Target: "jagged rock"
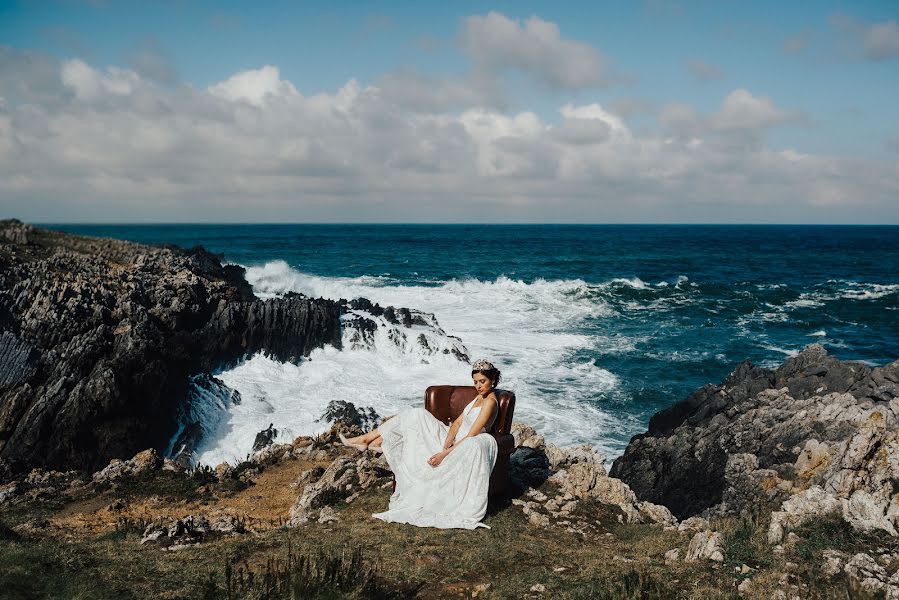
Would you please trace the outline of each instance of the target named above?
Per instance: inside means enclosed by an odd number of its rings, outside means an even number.
[[[291,456],[293,448],[292,444],[279,444],[269,445],[261,450],[250,455],[249,462],[262,467],[273,465],[285,458]]]
[[[543,436],[539,435],[533,428],[523,423],[517,422],[513,422],[511,426],[510,431],[514,439],[514,444],[516,448],[524,446],[536,449],[545,449],[545,442]]]
[[[209,527],[210,531],[218,532],[225,535],[240,534],[245,533],[246,529],[244,521],[234,516],[223,515],[216,519]]]
[[[338,517],[336,512],[333,508],[329,506],[325,506],[320,509],[318,517],[318,523],[325,523],[337,521]]]
[[[689,543],[684,560],[690,562],[706,559],[718,562],[723,562],[724,558],[723,549],[721,545],[722,540],[720,533],[711,531],[703,531],[695,534]]]
[[[546,454],[551,469],[556,470],[569,467],[576,464],[584,464],[593,466],[594,471],[599,475],[607,475],[604,466],[605,458],[602,454],[594,451],[591,445],[587,444],[583,444],[579,446],[559,448],[550,443],[545,445]]]
[[[92,479],[94,483],[102,483],[114,481],[126,475],[137,476],[154,471],[162,465],[162,460],[154,449],[147,449],[137,454],[131,459],[124,461],[113,459],[108,466],[100,471],[93,474]]]
[[[825,578],[831,579],[841,572],[848,558],[848,555],[842,552],[835,550],[830,549],[822,551],[822,555],[823,561],[821,567],[821,571]]]
[[[326,470],[318,465],[304,471],[292,485],[294,487],[303,487],[307,484],[319,479]]]
[[[545,453],[542,449],[538,449],[525,446],[521,446],[514,450],[509,459],[509,475],[512,482],[519,488],[527,488],[541,485],[552,473]]]
[[[876,529],[881,529],[894,536],[898,534],[896,529],[886,514],[887,510],[886,501],[878,501],[876,497],[863,490],[856,490],[848,500],[842,500],[842,509],[844,518],[857,529],[864,531],[870,531]]]
[[[306,485],[291,509],[288,526],[296,526],[308,521],[313,511],[343,501],[356,491],[367,489],[391,474],[381,459],[338,457],[328,466],[317,480]],[[305,472],[301,478],[308,477]]]
[[[899,361],[873,369],[859,362],[838,360],[814,343],[773,371],[759,368],[744,360],[720,385],[706,385],[672,407],[653,416],[647,433],[633,437],[623,455],[614,462],[609,474],[628,483],[640,498],[668,506],[679,519],[713,509],[715,513],[740,513],[761,502],[777,503],[816,484],[838,499],[849,500],[858,489],[872,495],[884,514],[890,501],[891,480],[899,476],[899,440],[895,429],[899,419]]]
[[[36,467],[96,470],[113,460],[127,458],[143,448],[163,449],[178,429],[178,410],[188,397],[189,378],[262,350],[279,360],[296,360],[327,344],[341,346],[340,307],[336,302],[290,294],[267,300],[256,299],[239,266],[221,264],[221,257],[199,247],[183,249],[172,246],[156,247],[109,239],[83,237],[0,221],[0,252],[0,358],[0,460],[18,474]]]
[[[163,542],[167,545],[176,542],[180,544],[195,543],[199,542],[212,530],[208,521],[204,516],[189,515],[181,519],[161,519],[149,524],[145,529],[140,543],[145,544],[152,542]]]
[[[274,424],[270,424],[268,428],[259,432],[256,436],[252,448],[252,452],[257,452],[271,445],[278,434],[278,430],[274,428]]]
[[[679,524],[677,528],[679,532],[701,531],[709,529],[710,525],[708,520],[702,517],[695,516],[684,520]]]
[[[749,512],[757,503],[758,499],[763,498],[771,502],[780,502],[789,497],[790,484],[781,480],[777,471],[770,469],[758,469],[758,457],[750,453],[737,453],[728,456],[725,468],[725,488],[722,495],[722,501],[719,507],[721,513],[734,512]]]
[[[231,477],[234,472],[234,468],[228,463],[224,462],[217,465],[214,469],[215,474],[218,481],[224,481],[231,478]]]
[[[782,503],[782,510],[772,512],[767,536],[769,544],[776,544],[781,542],[789,529],[796,528],[809,518],[841,510],[843,505],[831,494],[825,491],[819,486],[814,486],[807,490],[793,495],[790,499]]]
[[[17,481],[13,481],[0,487],[0,505],[10,502],[13,499],[21,492],[21,484]]]
[[[873,558],[866,554],[862,553],[858,553],[851,557],[846,563],[844,570],[852,584],[865,592],[870,593],[883,592],[889,584],[888,576],[885,569],[876,562]]]
[[[673,565],[680,561],[680,550],[676,548],[665,552],[664,561],[666,565]]]
[[[318,421],[332,422],[338,431],[346,433],[348,429],[362,433],[373,430],[382,419],[372,407],[356,407],[353,403],[340,399],[332,399],[328,404],[324,412],[320,417]]]

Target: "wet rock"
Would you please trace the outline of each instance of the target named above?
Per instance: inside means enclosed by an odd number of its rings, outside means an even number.
[[[163,449],[179,428],[178,412],[188,400],[189,378],[261,351],[279,360],[298,360],[320,346],[341,344],[340,307],[336,302],[293,294],[267,300],[256,299],[239,266],[221,264],[221,257],[199,247],[149,246],[111,239],[82,237],[6,221],[0,222],[0,331],[0,441],[0,461],[17,474],[37,467],[96,471],[114,459],[124,459],[145,448]]]
[[[270,424],[267,429],[260,431],[256,436],[252,448],[252,452],[257,452],[271,445],[278,434],[278,430],[274,428],[273,424]]]

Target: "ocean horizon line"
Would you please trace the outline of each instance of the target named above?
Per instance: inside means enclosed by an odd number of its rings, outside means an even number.
[[[580,223],[560,223],[546,222],[524,223],[404,222],[318,222],[269,221],[247,222],[181,221],[177,222],[77,221],[55,221],[51,222],[23,221],[35,226],[44,227],[60,225],[110,226],[248,226],[392,226],[465,227],[480,227],[487,228],[520,226],[525,227],[641,227],[649,226],[658,227],[694,227],[698,226],[717,227],[874,227],[882,228],[899,227],[899,223],[726,223],[706,222],[684,223],[612,223],[602,222]]]

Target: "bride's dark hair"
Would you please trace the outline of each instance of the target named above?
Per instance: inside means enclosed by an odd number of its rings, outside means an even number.
[[[472,369],[471,375],[473,376],[477,373],[481,373],[491,380],[493,389],[497,388],[498,385],[501,379],[501,372],[494,367],[487,369]]]

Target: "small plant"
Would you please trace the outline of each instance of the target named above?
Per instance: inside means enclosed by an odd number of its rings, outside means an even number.
[[[211,573],[205,583],[203,598],[225,598],[229,599],[246,598],[272,600],[303,598],[307,599],[352,598],[397,599],[414,597],[416,589],[402,588],[390,583],[376,572],[373,567],[365,565],[361,547],[352,547],[338,554],[332,554],[321,551],[304,555],[297,552],[288,537],[287,555],[282,558],[269,556],[263,568],[252,568],[246,562],[235,570],[230,561],[226,562],[220,588],[218,577]]]
[[[870,548],[879,547],[889,548],[894,552],[899,550],[899,543],[885,532],[881,531],[874,531],[866,533],[857,531],[843,518],[840,512],[836,511],[821,516],[802,525],[794,531],[800,538],[795,550],[806,560],[818,560],[825,549],[835,549],[851,554],[858,552],[867,552]]]
[[[769,547],[767,541],[767,529],[771,514],[758,510],[740,516],[736,522],[725,529],[723,542],[724,548],[724,554],[728,561],[737,564],[746,564],[755,568],[770,566],[772,561]]]

